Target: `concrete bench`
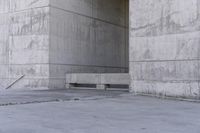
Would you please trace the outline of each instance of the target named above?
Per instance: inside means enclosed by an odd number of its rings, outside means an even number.
[[[73,73],[71,74],[66,74],[66,88],[76,88],[80,85],[94,85],[96,89],[101,90],[107,90],[108,88],[112,88],[113,85],[122,87],[127,86],[128,86],[127,89],[129,89],[130,79],[130,77],[128,73],[116,73],[118,74],[112,73],[101,74],[95,73]],[[86,87],[82,87],[80,88],[84,88]],[[89,88],[88,86],[87,88]]]

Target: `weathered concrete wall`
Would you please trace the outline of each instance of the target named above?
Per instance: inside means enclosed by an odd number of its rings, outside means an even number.
[[[127,26],[127,22],[128,0],[51,0],[50,3],[50,25],[51,23],[50,32],[50,88],[63,88],[65,84],[65,77],[66,73],[78,73],[97,72],[101,73],[124,72],[128,72],[128,55]]]
[[[0,19],[1,17],[0,22],[0,81],[1,85],[0,83],[0,88],[3,87],[3,84],[1,83],[5,82],[5,78],[7,78],[8,72],[8,68],[7,64],[8,64],[7,60],[8,56],[8,52],[5,51],[7,51],[8,37],[9,32],[8,27],[8,17],[7,12],[8,14],[9,8],[8,1],[2,0],[0,2]]]
[[[200,0],[188,0],[183,2],[183,0],[130,0],[130,71],[132,79],[132,91],[139,93],[151,94],[155,95],[166,96],[185,97],[190,98],[200,98],[200,85],[199,83],[200,79],[200,18]]]
[[[49,34],[49,4],[48,0],[0,0],[0,61],[0,88],[3,88],[18,78],[22,75],[25,75],[24,79],[23,79],[13,87],[15,88],[34,87],[47,87],[49,81],[48,76],[49,78]]]
[[[128,35],[127,30],[127,9],[128,0],[49,0],[0,0],[0,27],[0,88],[4,88],[10,83],[14,81],[21,76],[25,74],[25,77],[12,87],[15,88],[33,88],[37,87],[60,88],[64,88],[65,82],[65,74],[72,72],[128,72],[128,43],[127,39]]]

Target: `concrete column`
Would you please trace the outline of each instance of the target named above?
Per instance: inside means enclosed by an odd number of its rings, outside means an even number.
[[[12,88],[52,88],[65,88],[65,77],[66,73],[86,73],[90,72],[103,73],[116,73],[128,72],[128,61],[127,20],[127,4],[128,0],[47,0],[0,0],[0,28],[0,87],[4,88],[8,84],[23,75],[25,75],[23,79],[18,82]]]
[[[48,6],[50,1],[46,0],[0,0],[0,34],[0,88],[4,88],[11,83],[23,75],[26,76],[16,84],[14,85],[12,89],[24,88],[28,89],[29,88],[35,88],[40,87],[38,88],[48,87],[49,81],[49,56],[49,8]]]

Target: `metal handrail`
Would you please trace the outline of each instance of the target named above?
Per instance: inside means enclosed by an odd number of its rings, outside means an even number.
[[[24,78],[25,75],[23,75],[21,76],[13,82],[7,87],[4,89],[9,89],[10,88],[20,80],[23,78]]]

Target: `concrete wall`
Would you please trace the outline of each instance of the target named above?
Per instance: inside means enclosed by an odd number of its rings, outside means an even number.
[[[5,80],[6,77],[7,79],[8,71],[8,65],[7,67],[8,62],[7,60],[8,56],[8,52],[6,52],[7,50],[7,46],[9,38],[8,37],[9,33],[8,26],[8,18],[7,14],[9,10],[9,8],[8,1],[2,0],[0,2],[0,19],[1,17],[0,22],[0,83],[1,81],[0,87],[4,85],[2,84]]]
[[[110,73],[114,72],[118,73],[123,72],[128,72],[128,43],[127,39],[128,35],[127,28],[128,0],[50,0],[50,44],[50,88],[63,88],[65,84],[65,77],[66,73],[84,73],[91,72],[105,73],[109,72]]]
[[[24,79],[22,79],[19,83],[15,84],[14,88],[22,88],[46,87],[48,86],[49,78],[48,80],[49,74],[49,67],[48,63],[49,59],[49,14],[49,4],[48,0],[0,0],[0,61],[0,88],[3,88],[18,78],[22,75],[25,75]]]
[[[0,88],[4,88],[21,76],[25,74],[25,77],[12,87],[15,88],[39,88],[43,87],[54,88],[64,88],[65,82],[65,74],[73,72],[104,72],[128,72],[128,37],[127,26],[128,0],[47,0],[0,0],[0,28]]]
[[[183,2],[183,0],[130,0],[130,71],[132,79],[132,91],[137,93],[150,94],[162,96],[170,96],[192,98],[200,98],[200,85],[199,83],[200,79],[200,18],[200,0],[187,0]]]

